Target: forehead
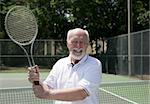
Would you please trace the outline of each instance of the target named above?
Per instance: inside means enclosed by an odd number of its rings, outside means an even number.
[[[81,35],[82,36],[76,35],[71,37],[70,36],[70,40],[84,40],[85,38],[85,36]]]
[[[86,39],[87,36],[86,36],[85,32],[81,31],[74,31],[76,32],[72,32],[69,37],[69,39],[72,39],[70,40],[75,39]]]

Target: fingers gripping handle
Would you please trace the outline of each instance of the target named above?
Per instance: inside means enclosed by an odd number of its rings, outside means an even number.
[[[38,75],[39,78],[39,70],[38,66],[35,66],[36,72]],[[39,85],[39,81],[34,81],[34,85]]]
[[[39,85],[39,81],[34,81],[34,85]]]
[[[39,85],[39,78],[40,80],[39,75],[39,69],[37,65],[30,67],[28,67],[28,77],[29,81],[35,85]]]

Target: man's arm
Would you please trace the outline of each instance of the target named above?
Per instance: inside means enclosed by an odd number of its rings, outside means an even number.
[[[43,84],[39,84],[41,85],[36,86],[38,85],[33,85],[33,90],[36,97],[46,99],[56,100],[67,101],[73,101],[82,100],[86,98],[88,95],[89,97],[88,92],[85,91],[83,87],[72,88],[60,89],[49,89],[47,85]]]
[[[67,101],[71,101],[82,100],[88,96],[89,96],[87,91],[84,91],[86,90],[82,87],[73,88],[59,89],[53,89],[48,86],[41,81],[40,82],[39,70],[38,66],[33,66],[35,67],[29,67],[28,70],[28,80],[32,83],[33,87],[33,90],[36,97],[46,99],[58,100]],[[34,82],[35,81],[39,81],[40,84],[38,85],[34,85],[33,81]]]

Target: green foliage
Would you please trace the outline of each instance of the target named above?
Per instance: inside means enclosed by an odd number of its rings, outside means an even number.
[[[75,24],[81,27],[86,27],[90,32],[92,40],[93,39],[95,39],[99,37],[108,37],[121,34],[122,33],[126,32],[126,28],[125,26],[126,24],[124,20],[125,20],[125,6],[123,2],[114,1],[108,0],[95,0],[97,1],[91,0],[82,0],[79,2],[75,2],[73,8],[73,13],[76,18]],[[120,8],[120,4],[121,6],[123,8]]]
[[[127,33],[127,0],[75,0],[22,0],[21,5],[29,6],[32,11],[33,11],[37,18],[39,27],[38,36],[38,38],[55,39],[61,39],[65,40],[66,38],[67,31],[72,28],[78,27],[82,28],[86,28],[90,33],[91,40],[94,40],[100,37],[110,37],[118,35]],[[132,0],[131,5],[132,3],[132,13],[131,17],[132,31],[138,31],[143,29],[147,29],[149,25],[149,4],[148,0]],[[19,0],[4,0],[0,3],[3,13],[2,19],[3,21],[6,13],[12,6],[17,5],[16,1],[21,1]],[[4,27],[3,30],[4,32]]]
[[[135,1],[133,0],[132,5],[133,9],[132,7],[132,29],[133,27],[132,31],[137,31],[145,29],[148,29],[149,28],[150,14],[149,6],[148,3],[149,5],[149,0],[139,0]]]
[[[140,13],[137,19],[138,20],[138,24],[141,24],[143,26],[148,26],[150,21],[150,11],[146,11],[148,12]]]
[[[0,39],[3,39],[5,35],[4,32],[0,32]]]
[[[68,27],[68,22],[66,16],[65,18],[65,14],[67,10],[67,4],[65,4],[65,2],[58,0],[41,0],[43,1],[39,0],[34,0],[34,3],[33,1],[29,1],[31,2],[30,5],[31,8],[35,8],[33,10],[35,14],[38,19],[39,31],[38,38],[44,38],[59,39],[63,37],[65,33],[69,30],[67,29]],[[63,29],[66,28],[66,30]]]

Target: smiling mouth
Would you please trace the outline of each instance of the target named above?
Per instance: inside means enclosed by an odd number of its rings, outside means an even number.
[[[73,53],[76,55],[81,55],[83,51],[81,50],[73,50]]]
[[[78,53],[82,53],[82,50],[74,50],[74,52]]]

